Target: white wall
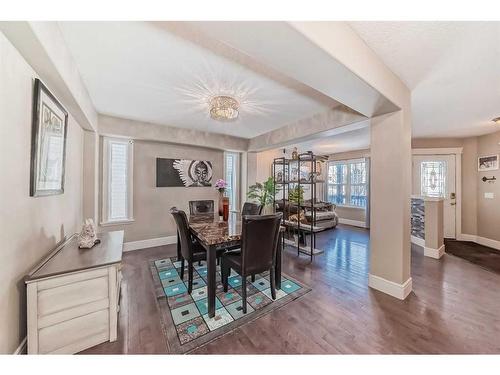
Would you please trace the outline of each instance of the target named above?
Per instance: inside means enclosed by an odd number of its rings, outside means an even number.
[[[2,33],[0,33],[0,168],[1,173],[0,197],[0,353],[13,353],[26,335],[26,297],[23,279],[26,273],[65,237],[79,230],[82,220],[82,177],[83,131],[70,114],[69,118],[66,159],[65,192],[61,195],[34,198],[29,196],[30,166],[31,123],[33,88],[33,82],[37,75]]]

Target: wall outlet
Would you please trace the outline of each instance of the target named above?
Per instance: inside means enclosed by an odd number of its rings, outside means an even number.
[[[494,193],[492,192],[485,192],[484,194],[484,198],[487,199],[494,199]]]

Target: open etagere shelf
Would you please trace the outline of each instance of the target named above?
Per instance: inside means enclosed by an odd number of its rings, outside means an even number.
[[[311,262],[314,256],[324,252],[316,248],[316,234],[324,229],[316,225],[316,215],[315,206],[322,204],[317,202],[317,184],[321,184],[326,181],[316,178],[319,176],[317,162],[325,162],[329,157],[315,155],[311,152],[298,154],[297,159],[290,159],[283,157],[273,159],[273,179],[276,187],[282,188],[278,193],[275,191],[273,197],[273,206],[276,213],[277,200],[275,199],[280,192],[282,194],[283,224],[287,229],[287,236],[286,243],[296,246],[297,250],[297,255],[304,254],[310,256]],[[296,189],[301,190],[301,186],[310,186],[310,203],[305,203],[305,198],[301,201],[290,201],[288,195],[292,189]],[[311,213],[309,223],[301,223],[300,216],[301,211],[308,209]],[[290,215],[297,214],[297,221],[293,221],[289,220]],[[308,236],[310,236],[309,245],[307,240]],[[290,238],[294,238],[293,242]]]

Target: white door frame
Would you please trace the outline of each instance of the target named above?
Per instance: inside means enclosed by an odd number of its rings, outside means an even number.
[[[462,146],[457,148],[412,148],[412,155],[455,155],[455,163],[456,205],[456,225],[455,235],[458,240],[462,234],[462,219],[461,221],[462,213],[462,181],[461,156],[463,152]]]

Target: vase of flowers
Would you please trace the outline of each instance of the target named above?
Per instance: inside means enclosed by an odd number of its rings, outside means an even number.
[[[215,184],[215,189],[218,190],[219,194],[218,210],[219,216],[223,216],[223,202],[224,194],[226,190],[227,186],[227,182],[226,181],[222,179],[218,179]]]

